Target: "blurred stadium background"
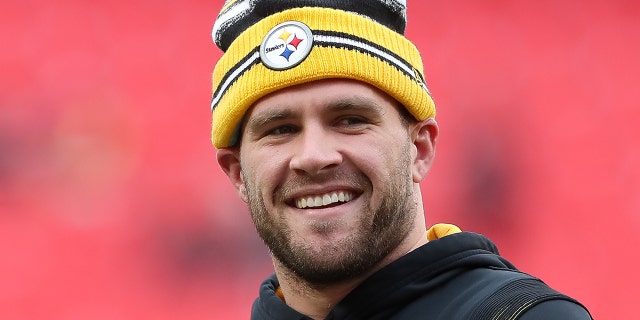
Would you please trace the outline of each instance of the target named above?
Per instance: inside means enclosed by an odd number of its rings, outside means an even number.
[[[211,72],[221,52],[211,43],[210,31],[223,0],[54,1],[29,0],[4,2],[1,6],[0,91],[0,319],[246,319],[260,283],[272,270],[267,252],[253,230],[245,205],[240,202],[215,162],[215,150],[209,143]],[[423,52],[427,79],[436,100],[441,134],[435,167],[423,185],[428,224],[447,221],[490,236],[514,264],[586,304],[597,319],[633,319],[640,313],[635,309],[640,283],[638,268],[640,237],[640,89],[640,3],[631,0],[481,1],[410,1],[408,35]]]

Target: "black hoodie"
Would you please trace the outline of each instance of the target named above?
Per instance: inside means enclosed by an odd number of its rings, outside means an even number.
[[[334,307],[325,319],[412,319],[522,319],[591,319],[587,310],[576,301],[550,288],[538,279],[519,271],[509,262],[500,256],[495,245],[485,237],[476,233],[462,232],[431,241],[381,269],[363,282]],[[263,320],[312,319],[288,307],[275,292],[279,285],[276,275],[271,275],[261,286],[259,296],[253,304],[251,319]]]

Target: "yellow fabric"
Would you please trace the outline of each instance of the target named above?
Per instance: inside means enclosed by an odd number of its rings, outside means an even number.
[[[437,239],[445,237],[445,236],[461,232],[461,229],[456,226],[452,224],[439,223],[432,226],[427,232],[427,237],[429,241],[437,240]]]
[[[414,81],[387,63],[371,56],[354,50],[314,46],[309,55],[297,66],[290,69],[277,71],[268,68],[261,63],[256,64],[239,77],[224,93],[213,112],[212,119],[212,141],[216,148],[229,147],[234,133],[250,106],[265,95],[290,86],[327,78],[347,78],[363,81],[381,89],[404,105],[416,119],[421,120],[435,116],[435,103],[424,88],[424,83]],[[369,40],[401,57],[413,66],[416,71],[423,75],[423,64],[417,48],[403,36],[367,18],[335,9],[306,7],[287,10],[265,18],[241,33],[218,62],[212,75],[214,93],[225,77],[233,67],[259,45],[270,30],[279,23],[292,20],[304,22],[311,30],[328,30],[350,34]]]
[[[286,302],[284,295],[280,286],[279,285],[276,289],[275,294],[284,302]]]

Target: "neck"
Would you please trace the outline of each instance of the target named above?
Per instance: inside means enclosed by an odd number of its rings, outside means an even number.
[[[369,274],[338,283],[327,285],[322,285],[312,284],[296,276],[295,273],[281,265],[278,261],[274,259],[274,265],[281,289],[285,299],[286,304],[297,311],[314,319],[324,319],[333,308],[365,279]]]

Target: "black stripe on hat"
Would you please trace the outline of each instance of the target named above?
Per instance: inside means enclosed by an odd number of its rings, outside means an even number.
[[[406,7],[402,4],[393,0],[361,0],[355,1],[333,0],[244,0],[244,1],[238,0],[218,15],[218,20],[237,6],[245,5],[249,7],[239,14],[228,17],[228,21],[223,22],[218,31],[215,30],[214,40],[221,50],[226,51],[233,41],[245,30],[259,21],[266,17],[289,9],[307,7],[317,7],[337,9],[368,17],[373,20],[403,35],[406,27],[406,19],[405,15]]]
[[[313,31],[314,35],[314,45],[329,47],[343,48],[351,50],[355,50],[375,57],[385,62],[394,67],[418,83],[418,79],[415,74],[415,68],[407,61],[393,52],[384,47],[370,41],[347,33],[322,30],[324,31]]]

